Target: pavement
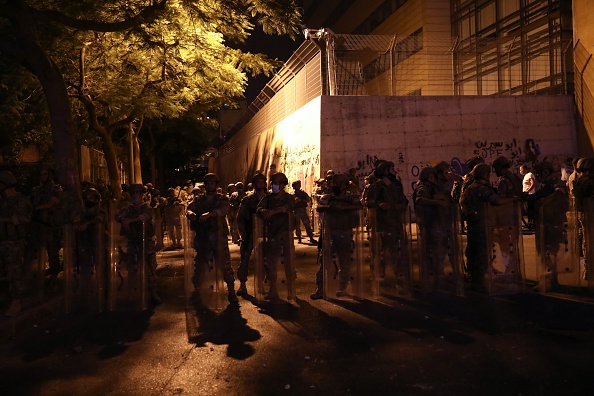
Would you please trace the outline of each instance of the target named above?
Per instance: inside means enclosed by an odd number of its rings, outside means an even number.
[[[315,290],[316,246],[300,244],[296,246],[297,296],[295,304],[255,302],[251,277],[248,286],[249,295],[219,310],[186,307],[183,288],[183,251],[160,252],[158,274],[163,304],[144,312],[128,313],[107,312],[97,315],[63,315],[63,302],[56,298],[15,318],[0,320],[2,339],[0,346],[0,395],[164,395],[177,394],[200,395],[494,395],[593,395],[594,389],[591,373],[594,356],[594,306],[587,296],[526,293],[517,295],[493,296],[468,291],[463,298],[444,293],[363,300],[342,299],[311,301],[308,296]],[[234,269],[238,261],[238,246],[230,245]]]

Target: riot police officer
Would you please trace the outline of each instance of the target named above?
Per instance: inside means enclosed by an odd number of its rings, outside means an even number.
[[[306,192],[301,189],[301,181],[297,180],[291,184],[293,185],[295,201],[294,207],[296,220],[295,228],[298,241],[301,244],[301,232],[300,221],[304,225],[307,234],[312,245],[317,245],[317,242],[314,238],[313,231],[310,222],[307,208],[312,202],[311,197]]]
[[[484,276],[488,267],[488,256],[486,226],[486,214],[484,211],[484,203],[489,203],[495,205],[503,205],[513,202],[514,197],[505,197],[499,196],[490,184],[491,167],[486,164],[478,164],[473,168],[471,177],[473,181],[462,193],[460,203],[462,211],[466,218],[467,224],[467,245],[465,253],[467,260],[467,268],[470,276],[471,288],[480,291],[484,291]]]
[[[267,295],[264,297],[269,300],[278,300],[279,296],[277,286],[277,273],[278,265],[283,262],[289,288],[293,284],[294,276],[290,254],[291,254],[292,235],[291,218],[293,211],[294,197],[285,191],[288,181],[284,173],[279,172],[272,175],[270,180],[271,186],[271,193],[267,194],[260,202],[257,208],[257,212],[260,217],[264,219],[265,225],[264,235],[266,242],[264,249],[264,253],[266,260],[266,273],[270,286]],[[291,300],[293,296],[289,294],[288,299]],[[289,293],[293,293],[290,288]]]
[[[197,293],[203,282],[210,258],[215,259],[215,268],[219,267],[228,288],[228,300],[233,303],[238,301],[234,287],[234,277],[232,269],[227,237],[227,229],[224,225],[224,221],[229,211],[229,198],[224,194],[217,192],[218,176],[213,173],[208,173],[204,177],[205,194],[195,198],[193,202],[188,206],[186,214],[190,222],[191,229],[195,231],[194,244],[196,255],[194,261],[194,271],[192,282]]]
[[[240,264],[237,272],[237,276],[240,282],[240,286],[237,292],[238,296],[247,294],[246,284],[248,273],[248,267],[251,255],[254,248],[254,230],[253,217],[256,213],[258,204],[266,194],[267,182],[265,175],[261,173],[256,173],[253,177],[251,183],[254,189],[254,191],[243,198],[239,206],[237,218],[238,231],[241,237],[240,252]]]
[[[145,187],[141,184],[132,184],[129,188],[130,200],[130,204],[124,207],[117,212],[115,216],[115,220],[122,225],[121,234],[127,238],[127,253],[126,255],[129,261],[134,257],[140,257],[144,251],[143,259],[146,264],[146,269],[148,273],[148,288],[152,302],[157,305],[162,302],[157,290],[157,283],[156,270],[157,266],[156,255],[156,250],[153,225],[152,224],[152,210],[143,200]]]

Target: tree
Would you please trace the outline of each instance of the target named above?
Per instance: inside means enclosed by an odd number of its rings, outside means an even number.
[[[181,0],[142,1],[136,0],[103,2],[94,0],[72,2],[4,0],[0,9],[1,26],[7,33],[0,40],[0,52],[24,66],[38,78],[46,96],[50,116],[57,171],[67,191],[75,192],[79,187],[74,124],[65,81],[60,67],[70,66],[68,76],[73,77],[73,54],[78,55],[78,81],[70,80],[70,86],[76,90],[76,96],[85,106],[90,124],[101,136],[108,157],[112,132],[120,126],[131,127],[144,118],[177,117],[197,101],[206,111],[235,96],[240,96],[245,84],[245,70],[255,73],[271,71],[275,64],[261,55],[246,53],[228,46],[226,42],[243,42],[250,32],[252,17],[269,33],[296,35],[300,14],[294,0],[195,1]],[[39,37],[40,28],[49,35],[51,47],[42,47]],[[113,81],[109,78],[116,75],[121,77],[116,84],[89,84],[91,77],[102,83]],[[86,54],[90,47],[93,51],[88,68]],[[110,168],[110,174],[118,172]],[[79,48],[74,52],[78,40]]]

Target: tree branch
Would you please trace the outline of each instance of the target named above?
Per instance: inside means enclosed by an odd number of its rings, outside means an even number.
[[[110,22],[102,22],[91,20],[79,19],[71,17],[61,12],[54,10],[38,10],[31,8],[34,16],[40,19],[59,23],[69,27],[81,30],[90,30],[100,32],[109,32],[122,31],[141,25],[139,24],[150,22],[156,19],[165,10],[168,0],[162,0],[152,5],[148,6],[136,15],[122,21]]]

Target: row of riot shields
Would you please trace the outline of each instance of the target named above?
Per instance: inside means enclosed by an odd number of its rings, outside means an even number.
[[[416,290],[424,294],[440,291],[462,296],[464,292],[464,252],[465,237],[461,231],[460,213],[457,204],[429,212],[419,207],[416,211],[416,228],[412,224],[410,210],[401,211],[398,223],[389,229],[378,230],[376,210],[356,211],[348,214],[320,213],[320,232],[325,298],[377,298],[381,296],[400,297],[410,295]],[[484,209],[486,242],[488,262],[485,274],[485,285],[489,294],[519,293],[525,290],[527,280],[547,284],[552,280],[562,285],[594,288],[594,279],[586,279],[585,273],[594,274],[594,266],[588,259],[593,253],[594,202],[590,199],[584,201],[584,210],[578,213],[573,202],[559,195],[542,201],[535,220],[535,236],[521,235],[521,207],[517,204],[498,206],[486,205]],[[67,226],[64,232],[64,266],[67,311],[76,310],[80,305],[100,312],[106,304],[109,310],[141,310],[147,308],[147,281],[144,244],[130,244],[121,231],[121,225],[113,219],[119,207],[114,203],[109,212],[107,238],[102,224],[97,224],[85,236]],[[254,220],[254,295],[257,300],[278,299],[293,302],[295,298],[295,260],[292,227],[270,239],[265,221],[256,216]],[[185,215],[182,220],[183,229],[186,301],[190,307],[199,293],[201,303],[214,309],[223,309],[227,303],[227,289],[221,267],[228,238],[221,223],[219,234],[207,241],[210,253],[201,254],[197,249],[195,233]],[[38,272],[47,266],[47,256],[39,253]]]
[[[115,221],[115,214],[128,204],[124,202],[111,202],[106,211],[106,223],[92,223],[82,228],[69,225],[64,227],[63,250],[64,273],[63,280],[66,312],[84,311],[89,312],[101,312],[106,309],[112,311],[136,311],[148,309],[147,262],[147,255],[159,249],[158,242],[161,216],[157,209],[152,210],[152,221],[143,222],[137,235],[131,236],[122,229],[123,225]],[[47,267],[47,256],[40,251],[37,262],[38,272],[37,279],[44,279],[43,269]]]

